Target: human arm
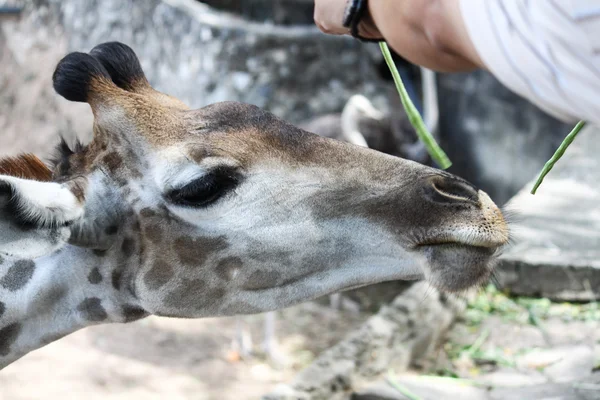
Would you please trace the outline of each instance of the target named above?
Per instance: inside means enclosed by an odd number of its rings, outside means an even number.
[[[362,18],[359,33],[366,38],[383,38],[399,54],[411,62],[439,71],[454,72],[470,70],[485,67],[470,39],[463,21],[458,0],[370,0],[368,4],[368,13]],[[333,34],[349,34],[348,30],[342,23],[347,0],[315,0],[315,22],[323,32]]]

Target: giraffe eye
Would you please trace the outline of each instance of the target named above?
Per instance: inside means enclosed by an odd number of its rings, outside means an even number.
[[[190,207],[206,207],[214,203],[225,195],[231,192],[239,183],[241,179],[239,172],[232,168],[222,167],[213,170],[201,177],[180,188],[169,191],[165,197],[171,202],[176,205]]]

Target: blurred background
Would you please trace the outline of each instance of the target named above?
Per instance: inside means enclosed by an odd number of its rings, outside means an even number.
[[[454,164],[450,171],[478,185],[497,202],[523,214],[518,222],[529,239],[506,254],[495,284],[474,295],[447,299],[430,290],[422,293],[402,282],[392,282],[279,311],[270,322],[277,350],[275,355],[263,351],[264,315],[194,321],[152,318],[121,326],[101,326],[79,332],[29,355],[0,373],[0,399],[68,399],[72,398],[109,399],[250,399],[273,393],[270,398],[332,398],[375,399],[375,391],[392,389],[391,398],[407,398],[398,387],[435,391],[417,398],[485,398],[496,390],[496,398],[539,398],[536,393],[514,397],[509,390],[568,390],[568,398],[600,398],[598,384],[585,382],[587,389],[574,389],[573,381],[593,376],[598,364],[600,278],[597,254],[600,226],[596,223],[598,192],[580,195],[579,212],[590,207],[589,217],[576,216],[567,198],[563,203],[525,198],[525,190],[570,129],[507,90],[488,73],[432,74],[395,57],[413,99]],[[372,148],[430,164],[403,112],[387,68],[376,44],[364,44],[352,38],[322,35],[314,25],[312,0],[0,0],[0,157],[29,151],[47,160],[62,135],[72,144],[76,139],[90,141],[92,114],[87,104],[69,103],[54,93],[50,79],[57,62],[70,51],[88,51],[99,43],[116,40],[134,48],[152,85],[196,108],[226,99],[255,104],[315,133],[344,139],[347,123],[357,127]],[[342,350],[325,352],[355,332],[374,332],[373,315],[392,321],[402,295],[420,298],[409,317],[428,322],[417,341],[397,335],[390,347],[411,343],[405,360],[389,357],[370,372],[348,373],[334,362]],[[564,161],[556,176],[579,185],[596,181],[595,143],[584,140],[572,153],[587,163]],[[381,378],[395,365],[394,381]],[[579,195],[557,189],[555,196]],[[405,329],[397,318],[391,329]],[[362,357],[370,351],[370,344],[363,344]],[[320,379],[304,371],[321,371]],[[320,370],[313,366],[316,359],[322,360]],[[424,384],[414,374],[431,379]]]

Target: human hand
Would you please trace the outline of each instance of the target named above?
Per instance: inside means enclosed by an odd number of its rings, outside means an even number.
[[[350,28],[343,25],[346,9],[351,1],[347,0],[315,0],[315,5],[314,20],[319,29],[325,33],[337,35],[351,35]],[[382,39],[382,36],[375,24],[368,9],[367,8],[358,26],[358,32],[360,37],[366,39]]]

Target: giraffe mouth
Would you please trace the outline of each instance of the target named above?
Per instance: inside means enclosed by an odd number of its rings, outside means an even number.
[[[418,239],[413,248],[425,248],[435,246],[441,246],[450,245],[494,250],[501,249],[509,242],[508,229],[500,229],[493,231],[487,231],[482,233],[477,227],[465,227],[454,230],[443,232]]]
[[[480,285],[490,279],[500,253],[501,246],[479,245],[467,244],[454,241],[437,242],[420,245],[419,249],[426,259],[425,272],[426,279],[436,288],[444,292],[460,292]]]

